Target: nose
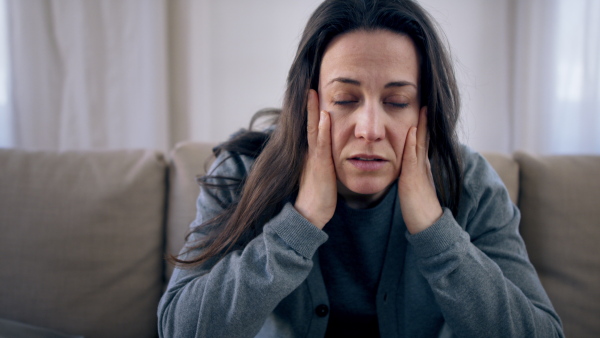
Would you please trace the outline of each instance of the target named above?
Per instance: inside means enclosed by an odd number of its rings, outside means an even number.
[[[375,142],[385,138],[385,130],[384,119],[382,108],[375,104],[366,104],[355,112],[356,116],[355,125],[355,137],[370,142]]]

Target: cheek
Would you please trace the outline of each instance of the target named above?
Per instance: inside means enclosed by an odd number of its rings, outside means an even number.
[[[346,144],[347,144],[352,133],[351,127],[347,120],[338,114],[330,111],[331,123],[331,132],[332,152],[334,157],[334,161],[337,161],[342,150]]]
[[[403,119],[400,121],[396,121],[393,124],[394,128],[391,129],[389,135],[389,140],[396,154],[401,163],[407,136],[410,128],[418,125],[418,121],[417,118],[411,118],[409,119]]]

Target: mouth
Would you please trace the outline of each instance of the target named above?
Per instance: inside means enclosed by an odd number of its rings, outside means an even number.
[[[369,161],[384,161],[383,159],[375,158],[368,158],[358,157],[349,158],[352,160]]]
[[[356,155],[352,157],[349,158],[349,160],[366,161],[387,161],[383,158],[375,155],[367,155],[359,154],[361,155]]]
[[[369,155],[359,154],[348,158],[348,161],[356,168],[362,171],[375,171],[381,169],[388,161],[381,157],[374,155]]]

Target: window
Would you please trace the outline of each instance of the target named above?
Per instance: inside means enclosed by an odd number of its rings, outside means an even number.
[[[550,147],[554,153],[596,153],[600,152],[600,139],[597,134],[600,129],[600,64],[599,60],[600,54],[600,24],[599,20],[600,3],[596,1],[560,1],[557,6],[556,35],[552,37],[554,41],[553,62],[556,68],[554,92],[552,96],[556,101],[551,106],[552,111]]]

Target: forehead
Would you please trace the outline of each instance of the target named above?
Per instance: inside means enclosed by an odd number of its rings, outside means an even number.
[[[365,76],[383,78],[387,80],[417,80],[419,71],[418,56],[412,39],[406,35],[385,30],[365,31],[360,30],[343,34],[333,39],[325,50],[321,65],[320,80],[326,80],[322,77],[353,76]]]

